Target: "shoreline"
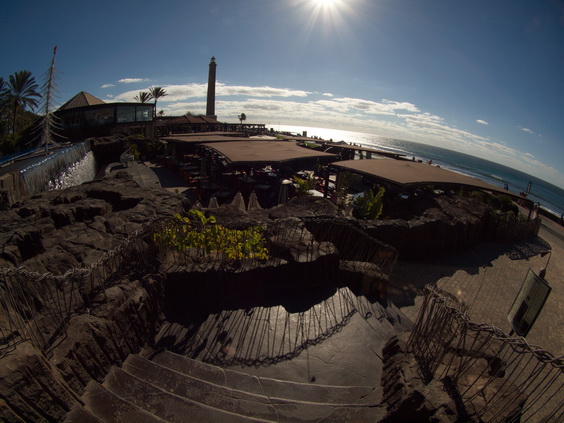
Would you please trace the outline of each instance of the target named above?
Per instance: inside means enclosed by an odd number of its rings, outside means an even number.
[[[545,217],[562,227],[564,227],[564,222],[561,217],[556,214],[552,211],[542,207],[542,204],[539,208],[539,214],[544,217]]]
[[[553,183],[522,171],[484,158],[457,151],[420,142],[383,137],[374,134],[349,130],[339,130],[291,125],[281,125],[283,132],[300,133],[305,130],[309,136],[320,136],[322,141],[331,142],[338,142],[342,140],[350,145],[357,144],[365,147],[382,149],[403,154],[407,157],[415,156],[416,158],[427,162],[432,158],[434,164],[438,164],[444,168],[482,181],[497,186],[503,186],[503,183],[507,183],[516,190],[512,192],[517,194],[525,189],[529,180],[533,182],[533,187],[539,181],[549,186],[542,186],[551,192],[555,191],[549,187],[563,189]],[[544,199],[532,192],[529,200],[541,203],[541,209],[548,214],[552,214],[554,218],[547,215],[551,220],[558,222],[560,218],[559,212],[564,210],[562,204],[564,199],[560,193],[554,195],[559,196],[554,200]],[[455,160],[449,161],[450,156],[443,157],[443,150],[449,153],[460,154],[478,160],[490,163],[494,166],[501,166],[501,174],[488,167],[482,168],[478,166],[474,162],[462,165]],[[512,172],[508,174],[516,180],[509,180],[502,168],[506,168]],[[485,174],[475,171],[484,170]],[[424,148],[420,150],[416,146],[421,146]]]

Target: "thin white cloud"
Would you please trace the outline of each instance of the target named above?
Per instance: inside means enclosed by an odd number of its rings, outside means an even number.
[[[116,86],[113,84],[105,84],[100,87],[103,89],[110,88]]]
[[[147,82],[148,80],[149,79],[135,78],[124,78],[117,81],[120,83],[128,84],[132,83],[136,83]]]
[[[244,86],[233,86],[222,83],[216,83],[216,98],[241,96],[248,97],[268,98],[277,97],[285,98],[292,97],[307,97],[313,93],[301,90],[294,90],[282,88],[276,88],[265,86],[260,87]],[[207,95],[207,84],[195,84],[173,85],[166,85],[162,87],[167,93],[167,96],[161,99],[160,102],[180,102],[195,98],[205,98]],[[138,89],[122,93],[116,96],[116,101],[133,101],[133,98],[139,93]]]
[[[232,86],[221,83],[216,83],[216,96],[237,96],[260,97],[306,97],[312,93],[307,91],[299,90],[294,90],[282,88],[275,88],[266,86],[260,87],[238,86]]]
[[[413,103],[386,99],[377,101],[354,98],[330,96],[326,93],[268,87],[236,86],[218,83],[216,87],[216,113],[221,121],[237,122],[240,114],[245,112],[248,123],[264,123],[269,127],[279,123],[350,130],[374,134],[385,137],[415,141],[446,148],[481,157],[488,157],[492,160],[539,176],[548,181],[556,181],[559,176],[558,172],[543,164],[532,155],[517,151],[504,143],[457,128],[442,117],[422,110]],[[163,109],[166,115],[182,115],[189,111],[193,114],[204,114],[206,107],[207,84],[163,85],[169,95],[159,100],[159,109]],[[115,96],[114,101],[132,101],[140,90],[132,90]],[[519,127],[523,131],[538,136],[531,129]],[[482,125],[486,125],[487,121],[475,120]]]
[[[328,97],[334,97],[334,95],[330,93],[324,93],[321,95]]]
[[[398,111],[417,112],[420,110],[412,103],[392,101],[384,99],[380,102],[366,100],[354,98],[333,98],[326,100],[319,100],[317,103],[329,109],[335,110],[344,113],[359,112],[377,115],[385,115],[394,116]]]
[[[532,135],[538,135],[535,132],[528,128],[520,127],[521,131],[527,132],[528,133]]]
[[[479,119],[477,120],[476,121],[476,122],[482,125],[486,125],[486,126],[490,124],[486,121]]]

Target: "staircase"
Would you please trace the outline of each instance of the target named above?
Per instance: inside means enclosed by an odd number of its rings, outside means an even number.
[[[94,423],[105,422],[314,422],[379,422],[384,416],[386,411],[382,401],[381,387],[357,386],[330,386],[299,383],[253,376],[207,364],[163,350],[149,359],[149,353],[128,356],[121,369],[113,366],[102,384],[91,380],[82,396],[83,406],[76,405],[67,416],[66,422]]]

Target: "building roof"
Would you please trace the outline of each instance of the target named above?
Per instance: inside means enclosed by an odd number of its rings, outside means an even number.
[[[105,102],[98,98],[86,92],[82,91],[76,95],[60,107],[59,110],[65,110],[96,105],[106,104]]]
[[[179,117],[171,118],[164,121],[166,125],[175,125],[204,124],[215,124],[219,123],[216,118],[208,116],[201,116],[185,115]]]
[[[334,149],[342,149],[365,152],[397,159],[405,156],[404,154],[389,152],[390,151],[377,150],[373,148],[344,144],[330,143],[325,142],[323,146],[327,147],[327,151]]]
[[[215,143],[208,146],[224,156],[231,164],[266,163],[278,163],[301,159],[314,158],[335,158],[336,155],[328,153],[320,152],[299,146],[295,143],[290,141],[278,141],[255,139],[256,140],[234,141],[226,143]]]
[[[447,185],[468,186],[493,191],[503,192],[509,193],[495,186],[474,178],[467,176],[432,165],[412,161],[388,159],[368,159],[364,160],[352,160],[335,162],[330,165],[377,178],[383,181],[397,185],[404,186],[433,185]]]
[[[246,133],[240,132],[236,132],[214,131],[209,132],[197,132],[177,134],[167,136],[166,138],[170,139],[174,139],[176,137],[188,138],[193,137],[204,137],[202,136],[211,137],[223,136],[230,137],[247,137]]]
[[[201,132],[203,133],[183,134],[173,135],[169,136],[161,137],[161,140],[186,143],[215,143],[237,141],[251,141],[253,140],[246,137],[237,136],[236,134],[229,136],[223,135],[216,133],[211,133]],[[260,139],[257,141],[261,141]]]

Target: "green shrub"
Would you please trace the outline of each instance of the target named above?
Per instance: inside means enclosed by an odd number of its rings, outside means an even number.
[[[376,195],[374,194],[373,190],[366,191],[363,197],[356,198],[352,203],[353,209],[352,213],[355,218],[363,220],[371,220],[378,219],[381,215],[383,211],[383,198],[385,190],[382,186]]]
[[[518,207],[513,201],[511,197],[502,194],[502,195],[497,196],[498,202],[498,207],[500,211],[505,212],[513,212],[517,215],[519,214],[519,210]]]
[[[315,189],[315,179],[314,179],[310,176],[309,175],[307,179],[303,179],[296,176],[292,177],[296,182],[298,185],[296,192],[296,195],[301,196],[306,195],[310,195],[309,190],[311,190]]]
[[[243,259],[252,258],[263,260],[268,260],[269,254],[264,235],[264,228],[256,226],[241,230],[229,229],[221,225],[217,224],[214,216],[207,217],[201,212],[197,210],[190,210],[187,215],[175,214],[172,222],[161,232],[154,234],[154,239],[180,252],[190,248],[197,249],[200,255],[222,254],[228,261],[238,261]]]

